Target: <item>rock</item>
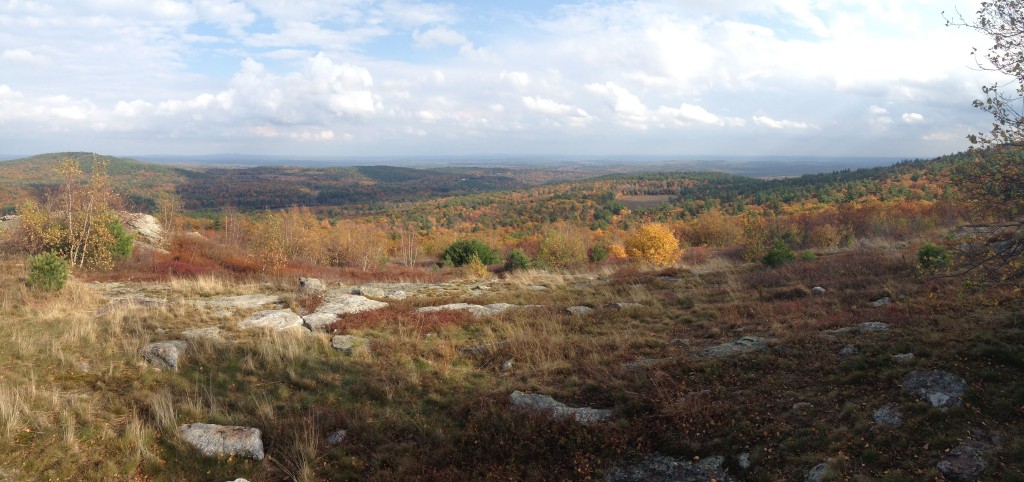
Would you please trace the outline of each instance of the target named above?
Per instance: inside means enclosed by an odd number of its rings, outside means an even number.
[[[879,425],[900,426],[903,422],[901,413],[897,409],[895,405],[890,404],[882,407],[875,411],[872,416],[873,420]]]
[[[226,341],[222,335],[222,330],[218,327],[205,327],[203,328],[198,328],[186,330],[182,332],[182,336],[189,339],[202,339],[220,342]]]
[[[343,294],[327,294],[323,303],[312,313],[302,318],[303,324],[313,332],[325,331],[329,325],[334,323],[339,315],[353,314],[380,309],[387,307],[387,303],[369,299],[361,295]]]
[[[330,446],[334,446],[339,445],[344,442],[344,441],[347,436],[347,431],[343,429],[339,429],[332,432],[325,438],[325,443]]]
[[[815,295],[823,295],[826,293],[826,289],[822,287],[818,286],[811,288],[811,293]]]
[[[506,372],[512,370],[514,367],[514,359],[509,359],[502,363],[501,370],[502,372]]]
[[[180,356],[185,352],[188,346],[186,342],[182,341],[166,341],[164,342],[151,343],[143,347],[142,354],[146,360],[158,368],[161,369],[177,371]]]
[[[227,426],[199,423],[181,425],[177,431],[182,438],[197,449],[205,456],[235,456],[252,458],[258,460],[262,460],[264,456],[264,449],[261,437],[261,431],[255,428],[236,426]]]
[[[596,409],[588,407],[570,407],[546,395],[538,394],[529,394],[516,390],[510,396],[510,403],[514,407],[529,411],[547,413],[554,418],[569,418],[581,423],[591,423],[604,421],[612,417],[612,411],[605,409]]]
[[[680,459],[658,455],[651,455],[634,465],[625,468],[615,467],[608,471],[604,480],[608,482],[637,482],[660,481],[691,482],[706,482],[710,480],[715,480],[721,482],[732,482],[736,480],[720,469],[721,462],[720,457],[709,457],[714,462],[718,462],[718,467],[714,463],[702,464],[703,461],[695,463]]]
[[[527,287],[528,290],[537,291],[543,291],[551,289],[546,286],[540,285],[532,285]]]
[[[937,371],[914,371],[905,375],[902,380],[902,388],[910,391],[933,406],[943,411],[962,405],[962,399],[967,387],[966,382],[960,377],[948,372],[935,370]]]
[[[257,329],[262,328],[273,329],[278,331],[292,328],[301,327],[303,324],[303,319],[291,311],[282,309],[283,310],[268,310],[255,313],[239,323],[238,327],[242,329]]]
[[[914,359],[915,355],[912,353],[903,353],[899,354],[895,354],[891,356],[892,360],[898,363],[905,363],[910,361]]]
[[[826,463],[821,463],[809,470],[805,479],[805,482],[823,482],[825,473],[828,467]]]
[[[847,344],[837,354],[842,357],[846,357],[855,355],[859,353],[859,349],[855,345]]]
[[[879,307],[887,305],[891,303],[892,301],[890,297],[886,296],[886,297],[871,301],[870,304],[873,307]]]
[[[674,358],[645,358],[622,364],[621,367],[626,370],[634,370],[654,367],[655,366],[674,361]]]
[[[325,293],[327,289],[326,285],[320,279],[309,277],[299,277],[299,295],[316,295]]]
[[[695,465],[708,473],[713,473],[717,471],[721,471],[722,466],[725,460],[724,456],[711,456],[700,459]]]
[[[792,405],[790,409],[797,411],[804,411],[814,407],[812,403],[804,401],[800,401],[802,402],[797,402]]]
[[[415,313],[427,313],[436,312],[444,310],[465,310],[470,312],[477,317],[493,316],[515,308],[536,307],[540,305],[514,305],[506,303],[497,303],[486,305],[479,305],[463,303],[455,303],[446,305],[422,307],[415,310]]]
[[[735,341],[721,344],[704,348],[698,352],[697,356],[702,357],[717,358],[737,355],[757,351],[764,350],[767,346],[767,342],[764,338],[752,336],[745,336]]]
[[[20,226],[21,220],[21,216],[14,214],[0,216],[0,233],[3,233],[7,231],[13,232]]]
[[[743,470],[749,469],[752,465],[751,458],[750,460],[751,455],[748,451],[740,454],[737,458],[737,463]]]
[[[227,481],[230,482],[249,482],[247,479],[243,478],[238,478],[231,481]]]
[[[193,300],[192,303],[197,307],[215,310],[242,310],[262,307],[268,305],[280,303],[280,299],[277,295],[254,294],[252,295],[220,296],[216,296],[206,299]]]
[[[580,316],[584,316],[589,314],[593,312],[593,308],[585,306],[573,306],[566,308],[567,312],[573,315]]]
[[[611,303],[604,305],[605,308],[612,309],[621,310],[642,308],[645,306],[641,303],[625,302],[620,302],[618,303]]]
[[[687,339],[679,338],[675,338],[668,341],[667,344],[671,346],[680,347],[687,347],[690,345],[690,341]]]
[[[889,326],[887,323],[876,321],[866,322],[858,324],[858,329],[863,332],[889,331]]]
[[[958,482],[969,482],[977,479],[986,467],[984,456],[989,448],[987,444],[974,441],[965,441],[950,451],[938,462],[937,467],[946,478]]]
[[[352,355],[358,347],[368,345],[368,340],[365,338],[348,335],[337,335],[332,337],[331,342],[333,348],[347,355]]]
[[[475,357],[494,352],[508,345],[508,341],[504,340],[491,343],[481,344],[469,346],[461,349],[460,352],[465,355]]]
[[[152,245],[160,245],[163,241],[163,231],[160,222],[152,215],[140,213],[118,213],[122,223],[128,232],[136,235],[138,239]]]

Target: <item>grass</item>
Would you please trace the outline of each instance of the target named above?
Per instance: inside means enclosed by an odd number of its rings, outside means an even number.
[[[972,290],[918,278],[903,252],[889,248],[848,250],[770,270],[714,257],[663,272],[642,272],[623,265],[600,272],[557,274],[528,270],[490,281],[491,289],[474,296],[455,289],[431,297],[389,301],[389,308],[340,318],[334,329],[369,339],[369,348],[348,357],[332,349],[328,335],[237,331],[234,317],[216,318],[186,303],[213,295],[287,291],[282,297],[298,312],[316,301],[293,298],[289,278],[269,283],[210,276],[124,286],[170,304],[106,304],[110,286],[73,280],[61,294],[38,294],[23,287],[24,268],[8,258],[0,264],[0,421],[0,478],[19,480],[330,480],[578,480],[602,477],[607,468],[657,452],[687,459],[724,454],[728,471],[745,480],[801,480],[810,468],[828,459],[834,477],[853,480],[933,480],[940,477],[934,463],[975,428],[1006,435],[1008,441],[989,454],[986,480],[1021,480],[1024,346],[1024,305],[1011,289]],[[175,436],[177,425],[193,422],[254,426],[262,429],[266,460],[205,459]],[[899,389],[899,378],[910,369],[946,369],[964,377],[970,385],[965,406],[940,413]],[[614,409],[614,421],[587,426],[509,410],[508,397],[512,390],[546,393],[570,405]],[[184,329],[220,325],[227,341],[193,340],[177,374],[148,368],[138,352],[148,342],[177,338]],[[538,304],[543,308],[514,310],[485,319],[454,310],[415,315],[414,308],[452,302]],[[698,359],[693,351],[749,335],[769,338],[769,350],[731,358]],[[865,321],[884,321],[894,328],[888,332],[821,337],[821,331]],[[888,402],[896,404],[906,420],[902,428],[875,428],[870,414]],[[323,437],[340,428],[349,432],[343,445],[327,446]],[[597,308],[590,316],[570,316],[563,308],[580,304]],[[885,294],[897,300],[893,305],[873,309],[867,302]],[[860,353],[843,359],[836,354],[845,344],[857,344]],[[620,310],[604,307],[617,302],[640,302],[643,307]],[[916,359],[900,365],[890,355],[914,351]],[[748,452],[754,466],[742,470],[736,458]],[[807,295],[806,288],[821,285],[829,291],[823,296]],[[659,361],[647,365],[625,366],[646,359]]]

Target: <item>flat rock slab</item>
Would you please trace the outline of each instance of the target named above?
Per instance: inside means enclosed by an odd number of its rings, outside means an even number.
[[[745,336],[732,342],[725,343],[704,348],[697,353],[697,357],[708,358],[718,358],[738,355],[757,351],[761,351],[767,348],[767,340],[761,337],[749,336]]]
[[[538,305],[517,305],[505,303],[497,303],[485,305],[481,305],[462,303],[455,303],[446,305],[422,307],[415,310],[415,313],[426,313],[437,312],[445,310],[463,310],[468,311],[477,317],[493,316],[517,308],[528,308],[541,307]]]
[[[199,423],[181,425],[178,430],[179,436],[201,452],[205,456],[209,457],[220,456],[237,456],[262,460],[264,456],[264,449],[261,437],[261,431],[255,428],[236,426],[227,426]]]
[[[895,426],[899,426],[903,423],[902,415],[898,410],[896,406],[890,404],[880,408],[873,413],[872,418],[878,425]]]
[[[322,280],[310,277],[299,277],[299,295],[314,295],[321,294],[327,291],[327,287]]]
[[[638,482],[661,481],[694,482],[707,482],[711,480],[716,480],[722,482],[732,482],[737,481],[720,469],[722,461],[721,457],[711,457],[699,462],[695,462],[658,455],[652,455],[634,465],[626,467],[615,467],[609,470],[603,479],[607,482]]]
[[[565,309],[570,314],[578,316],[584,316],[590,314],[594,311],[592,308],[585,306],[572,306]]]
[[[424,285],[364,285],[352,289],[350,294],[359,295],[371,298],[402,300],[410,296],[409,290],[421,289]]]
[[[963,378],[948,372],[935,370],[936,371],[914,371],[905,375],[902,380],[902,388],[911,391],[920,398],[940,410],[945,411],[952,407],[960,406],[963,402],[962,398],[966,390],[967,386]]]
[[[185,330],[181,333],[183,337],[196,340],[196,339],[216,341],[221,342],[225,341],[222,330],[218,327],[206,327],[202,328],[198,328]]]
[[[974,441],[966,441],[948,452],[937,464],[937,468],[947,479],[958,482],[968,482],[976,480],[985,469],[986,465],[984,458],[989,446],[983,443]]]
[[[303,318],[289,310],[268,310],[255,313],[239,323],[238,327],[242,329],[265,329],[282,330],[300,327],[303,325]]]
[[[302,318],[302,323],[313,332],[326,331],[327,327],[337,321],[338,316],[358,313],[380,309],[387,307],[387,303],[369,299],[363,296],[344,293],[329,293],[322,304],[312,313]]]
[[[892,299],[889,297],[884,297],[879,299],[871,301],[869,304],[873,307],[881,307],[892,303]]]
[[[510,396],[510,404],[514,407],[528,411],[546,413],[555,418],[561,418],[572,419],[579,423],[592,423],[605,421],[612,416],[612,411],[607,409],[596,409],[588,407],[571,407],[557,401],[548,395],[536,394],[529,394],[516,390]]]
[[[268,305],[281,303],[280,297],[275,295],[258,294],[248,295],[216,296],[204,299],[193,300],[192,303],[198,307],[214,310],[236,310],[260,308]]]
[[[368,340],[365,338],[348,335],[337,335],[332,337],[331,343],[333,348],[347,355],[352,355],[359,347],[368,345]]]
[[[170,341],[151,343],[143,347],[142,354],[146,360],[159,369],[177,371],[180,358],[187,349],[188,345],[183,341],[178,340],[174,341]]]

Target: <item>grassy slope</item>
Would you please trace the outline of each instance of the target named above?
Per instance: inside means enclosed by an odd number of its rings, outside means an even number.
[[[727,455],[726,468],[746,480],[801,480],[809,468],[828,459],[836,476],[853,480],[935,480],[937,459],[976,429],[1002,432],[1009,441],[989,454],[986,480],[1022,480],[1024,387],[1024,305],[1013,292],[972,290],[917,279],[903,252],[858,250],[796,263],[776,270],[718,264],[667,273],[675,280],[629,270],[599,275],[608,282],[574,288],[581,280],[541,274],[516,276],[481,297],[451,295],[394,302],[386,310],[341,318],[338,331],[370,337],[373,349],[348,358],[330,349],[327,338],[236,332],[232,323],[186,307],[118,308],[99,318],[91,313],[104,302],[94,289],[79,283],[60,296],[40,296],[23,291],[19,268],[7,260],[0,271],[0,337],[12,341],[0,351],[0,473],[14,479],[86,477],[92,479],[229,480],[242,475],[252,480],[484,480],[540,480],[597,478],[610,466],[654,451],[685,458]],[[203,459],[173,436],[176,424],[201,421],[261,427],[269,459],[262,461]],[[547,393],[570,404],[615,409],[615,422],[581,427],[509,410],[506,397],[514,389]],[[172,338],[183,328],[222,325],[234,343],[196,343],[178,373],[158,372],[142,365],[137,349],[149,341]],[[969,385],[965,406],[941,413],[899,389],[900,376],[912,369],[946,369],[964,377]],[[453,313],[412,315],[414,307],[455,301],[541,304],[549,307],[479,320]],[[771,338],[769,351],[719,360],[696,360],[695,350],[747,334]],[[254,292],[270,288],[208,282],[215,288],[194,289],[191,282],[179,282],[160,296],[197,297],[206,292]],[[892,332],[825,339],[820,331],[875,320],[891,323]],[[589,318],[563,314],[562,307],[583,303],[595,306],[624,300],[646,305],[633,311],[602,310]],[[904,413],[905,425],[897,429],[874,427],[871,412],[892,402]],[[461,347],[504,340],[508,344],[475,357],[460,353]],[[346,442],[337,448],[324,445],[321,437],[340,426],[349,430]],[[628,371],[620,365],[643,358],[665,358],[652,367]],[[822,297],[791,297],[819,283],[830,291]],[[892,295],[898,302],[883,308],[868,307],[866,300]],[[735,461],[739,453],[750,452],[754,465],[746,472]],[[894,362],[890,355],[909,351],[917,357],[907,365]],[[859,354],[844,358],[836,354],[846,343],[859,346]],[[511,357],[516,368],[503,373],[499,366]],[[537,283],[551,288],[542,292],[528,288]]]

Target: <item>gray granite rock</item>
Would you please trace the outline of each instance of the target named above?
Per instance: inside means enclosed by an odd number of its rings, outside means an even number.
[[[730,342],[704,348],[697,353],[698,357],[718,358],[738,355],[763,350],[767,348],[767,342],[764,338],[753,336],[745,336],[737,340]]]
[[[336,322],[339,315],[355,314],[380,309],[387,307],[387,303],[369,299],[363,296],[344,293],[329,293],[322,304],[311,314],[302,317],[303,325],[312,331],[317,332],[326,331],[327,327]]]
[[[477,317],[493,316],[517,308],[539,308],[539,305],[516,305],[505,303],[496,303],[485,305],[481,305],[462,303],[454,303],[445,305],[422,307],[417,309],[414,313],[428,313],[446,310],[463,310],[468,311]]]
[[[284,309],[280,310],[268,310],[255,313],[238,323],[239,329],[271,329],[279,331],[282,330],[301,327],[303,323],[303,318],[289,310]]]
[[[891,303],[892,301],[890,297],[884,297],[879,299],[871,301],[869,304],[873,307],[879,307],[887,305]]]
[[[359,347],[368,345],[368,339],[349,335],[337,335],[332,337],[331,342],[333,348],[347,355],[352,355]]]
[[[826,289],[822,287],[818,286],[811,288],[811,293],[815,295],[822,295],[826,293]]]
[[[557,401],[548,395],[536,394],[529,394],[516,390],[510,396],[510,402],[513,407],[528,411],[546,413],[555,418],[568,418],[580,423],[592,423],[605,421],[612,416],[612,411],[605,409],[596,409],[588,407],[571,407]]]
[[[942,474],[949,480],[957,482],[969,482],[977,480],[986,467],[986,463],[984,457],[990,446],[981,442],[971,441],[965,441],[950,451],[938,462],[937,467]]]
[[[878,425],[899,426],[903,423],[902,415],[895,405],[889,404],[891,405],[886,405],[880,408],[873,413],[872,418]]]
[[[914,359],[915,355],[912,353],[901,353],[892,355],[892,360],[898,363],[905,363],[910,361]]]
[[[264,456],[264,449],[261,437],[261,431],[255,428],[236,426],[227,426],[199,423],[180,425],[178,430],[179,436],[198,450],[205,456],[237,456],[262,460]]]
[[[186,342],[182,341],[166,341],[162,342],[151,343],[143,347],[142,354],[145,359],[157,368],[167,370],[177,371],[180,357],[184,354],[188,346]]]
[[[573,306],[566,308],[567,312],[573,315],[580,316],[584,316],[589,314],[593,312],[593,308],[585,306]]]
[[[828,468],[827,463],[821,463],[809,470],[805,479],[805,482],[823,482],[825,474]]]
[[[945,411],[952,407],[960,406],[963,402],[962,398],[967,388],[965,379],[948,372],[935,370],[933,371],[914,371],[905,375],[902,380],[902,388],[910,391],[936,408]]]
[[[347,436],[347,431],[343,429],[332,431],[325,439],[326,444],[330,446],[334,446],[339,445],[344,442]]]
[[[308,296],[317,295],[321,295],[327,291],[327,286],[320,279],[309,277],[299,277],[299,294]]]
[[[847,344],[837,354],[842,357],[847,357],[855,355],[859,353],[859,349],[855,345]]]
[[[694,462],[660,455],[652,455],[633,465],[625,467],[614,467],[607,472],[604,479],[607,482],[643,482],[662,481],[685,482],[706,482],[713,480],[721,482],[732,482],[737,481],[722,470],[720,466],[722,461],[719,457],[709,457],[711,463]]]

